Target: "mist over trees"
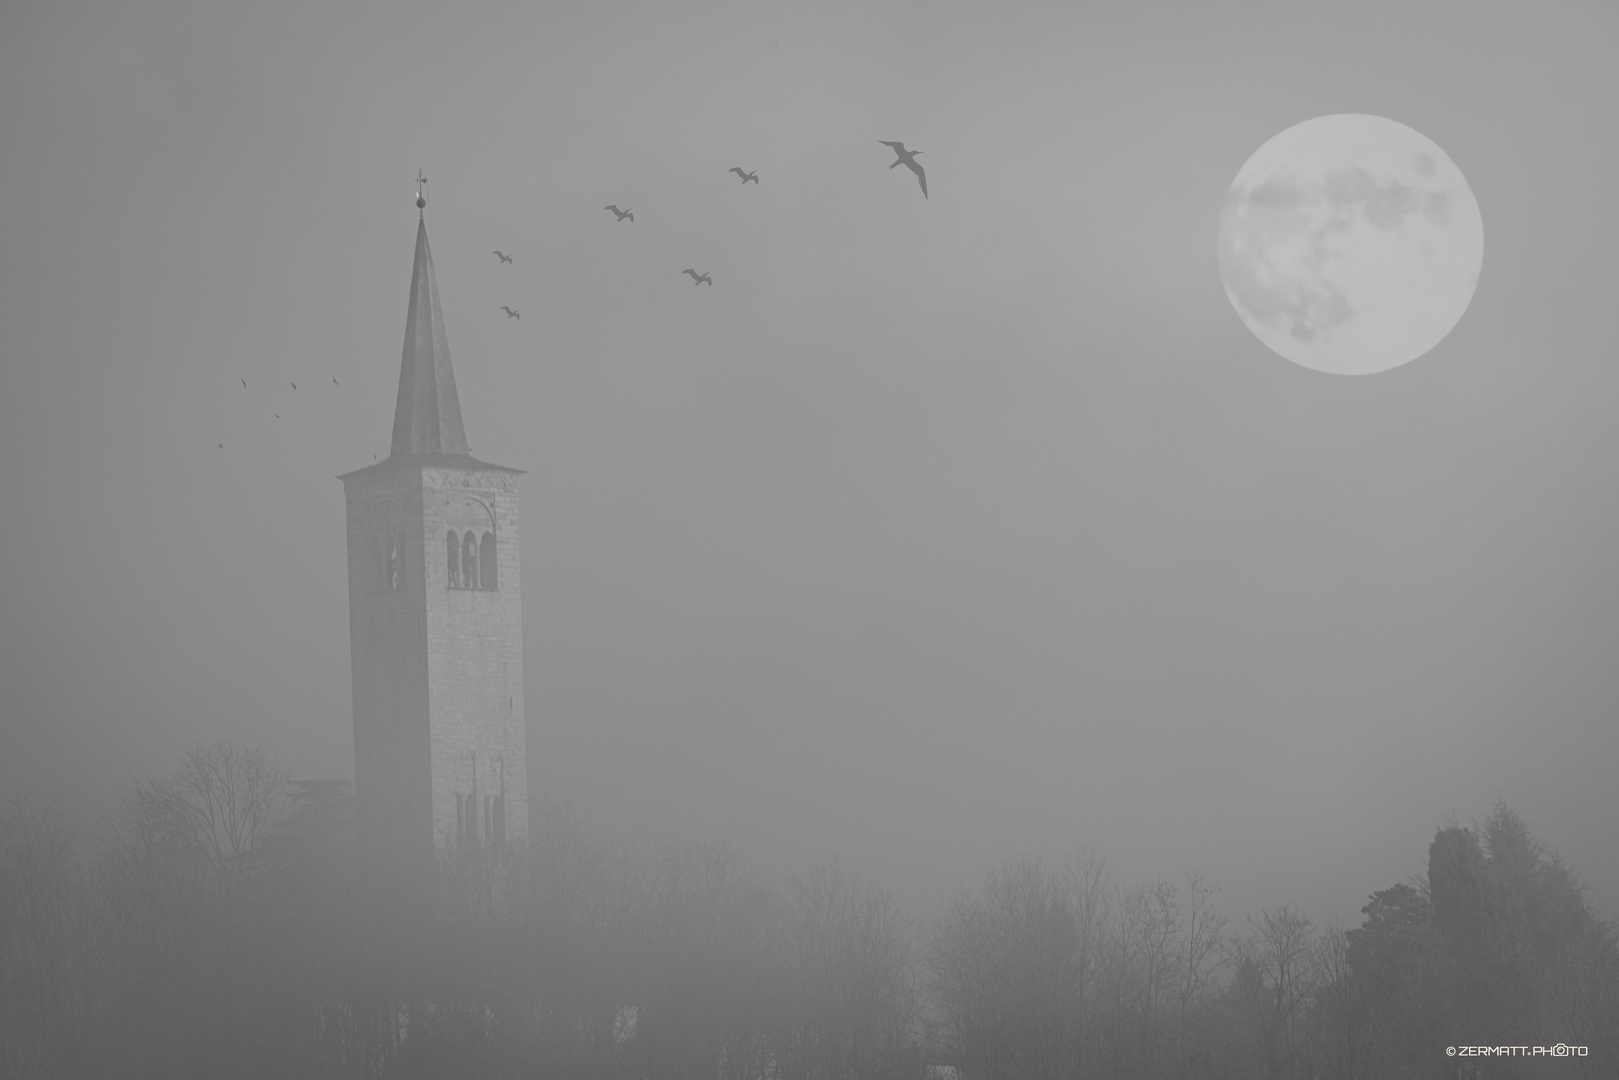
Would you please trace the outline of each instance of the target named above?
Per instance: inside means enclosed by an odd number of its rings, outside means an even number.
[[[282,1077],[789,1080],[1130,1080],[1619,1076],[1619,940],[1568,869],[1502,804],[1478,828],[1440,827],[1427,850],[1427,876],[1372,893],[1355,928],[1320,927],[1284,906],[1228,921],[1209,881],[1116,883],[1093,852],[1060,865],[1013,854],[917,924],[876,883],[818,866],[776,891],[757,881],[723,848],[609,843],[563,812],[545,814],[526,847],[460,847],[428,870],[378,862],[354,836],[351,790],[343,781],[291,781],[284,768],[255,750],[195,746],[165,775],[133,784],[96,837],[77,837],[53,808],[11,802],[0,813],[0,1075],[7,1077]],[[1587,1056],[1450,1058],[1446,1046],[1555,1046],[1589,1046]]]

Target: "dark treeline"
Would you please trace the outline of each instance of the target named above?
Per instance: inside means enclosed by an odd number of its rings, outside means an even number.
[[[100,835],[82,842],[52,809],[13,803],[0,812],[0,1076],[11,1078],[506,1078],[781,1080],[1133,1080],[1619,1076],[1619,957],[1614,926],[1599,916],[1570,872],[1501,804],[1478,829],[1442,827],[1429,846],[1426,878],[1373,893],[1355,929],[1320,928],[1283,906],[1229,925],[1202,879],[1128,886],[1110,881],[1094,856],[1061,866],[1013,857],[951,901],[925,926],[908,922],[881,888],[823,866],[775,891],[755,882],[726,851],[700,847],[628,847],[596,840],[567,815],[549,814],[526,846],[456,851],[429,872],[378,863],[354,837],[348,784],[293,781],[264,754],[220,745],[194,748],[164,777],[132,785]],[[1449,1058],[1447,1045],[1589,1046],[1585,1057]]]

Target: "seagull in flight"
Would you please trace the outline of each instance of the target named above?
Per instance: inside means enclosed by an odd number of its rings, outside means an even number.
[[[500,309],[506,312],[508,318],[520,318],[520,312],[503,305]]]
[[[502,263],[513,263],[513,258],[495,249],[492,253],[496,254]]]
[[[712,281],[710,275],[706,273],[699,275],[693,268],[688,268],[682,272],[692,277],[695,285],[706,283],[712,287]]]
[[[245,381],[245,378],[241,378],[240,381],[245,389],[247,385]]]
[[[335,376],[334,376],[332,380],[334,385],[341,385],[338,381]]]
[[[292,388],[292,389],[296,390],[297,386],[295,382],[291,382],[289,381]]]
[[[615,213],[617,221],[621,222],[627,218],[633,223],[634,219],[632,209],[628,210],[621,210],[615,205],[609,205],[603,208]]]
[[[927,187],[925,174],[920,164],[916,162],[915,157],[922,151],[907,151],[902,142],[879,140],[881,144],[889,147],[895,151],[898,156],[896,161],[889,166],[890,169],[902,164],[917,175],[924,198],[927,198]]]
[[[758,182],[757,171],[745,172],[739,167],[732,167],[729,171],[737,174],[741,179],[741,183],[745,184],[750,181],[754,182],[757,186]]]

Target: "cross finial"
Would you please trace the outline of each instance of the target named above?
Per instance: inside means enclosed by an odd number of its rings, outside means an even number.
[[[427,179],[422,173],[422,171],[419,167],[417,181],[417,193],[416,204],[420,212],[424,209],[426,204],[426,189]]]

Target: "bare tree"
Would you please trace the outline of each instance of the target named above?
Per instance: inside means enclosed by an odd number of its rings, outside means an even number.
[[[179,765],[160,787],[182,835],[197,846],[213,870],[213,882],[218,899],[228,902],[235,901],[250,870],[249,859],[272,830],[289,787],[286,767],[257,748],[239,748],[227,743],[195,744],[187,749]]]
[[[221,1074],[246,1040],[271,1041],[267,1028],[276,994],[285,991],[287,950],[272,945],[265,926],[250,923],[249,885],[262,881],[258,855],[274,821],[286,783],[286,770],[261,752],[218,744],[192,747],[168,774],[131,785],[109,827],[96,876],[112,941],[107,987],[115,1002],[102,1019],[101,1044],[122,1073],[133,1075]]]
[[[1224,961],[1223,949],[1226,921],[1214,910],[1212,900],[1215,890],[1194,873],[1189,877],[1181,899],[1179,946],[1174,990],[1176,1047],[1178,1052],[1177,1073],[1183,1080],[1201,1072],[1200,1061],[1208,1047],[1199,1045],[1198,1021],[1202,1018]]]
[[[1137,1075],[1156,1079],[1163,1074],[1164,1051],[1169,1048],[1168,1011],[1177,973],[1177,955],[1180,950],[1180,924],[1176,886],[1161,880],[1121,894],[1119,928],[1126,970],[1122,983],[1128,990],[1126,1021],[1130,1037],[1129,1054],[1135,1059]]]
[[[0,809],[0,1074],[18,1078],[75,1075],[84,1070],[84,1051],[91,1031],[101,964],[94,899],[73,835],[58,812],[12,801]]]
[[[1067,878],[1071,910],[1074,917],[1078,989],[1075,1005],[1075,1069],[1084,1076],[1098,1054],[1098,1045],[1095,1002],[1097,977],[1106,931],[1108,896],[1106,885],[1105,860],[1096,849],[1077,851]]]
[[[806,1080],[853,1080],[894,1074],[904,1066],[916,1019],[916,1000],[907,927],[887,892],[860,880],[846,880],[835,866],[822,865],[791,883],[787,927],[788,976],[791,986],[783,1029],[777,1034],[778,1058],[784,1076]]]
[[[987,875],[978,894],[964,893],[948,904],[932,936],[930,989],[944,1024],[947,1045],[963,1075],[971,1080],[1018,1078],[1057,1080],[1071,1074],[1077,1062],[1081,985],[1080,940],[1071,883],[1036,860],[1026,857],[1009,861]]]
[[[1232,941],[1230,949],[1235,971],[1229,991],[1258,1071],[1267,1080],[1292,1080],[1309,1075],[1307,1010],[1315,997],[1317,955],[1309,919],[1284,905],[1249,918],[1249,930]]]
[[[106,898],[109,918],[125,964],[143,964],[146,958],[169,949],[200,920],[208,898],[208,866],[202,852],[190,838],[174,811],[175,802],[163,781],[137,781],[123,796],[117,817],[111,821],[98,868],[98,878]]]
[[[771,1028],[781,1012],[779,901],[747,876],[731,851],[713,847],[680,847],[665,850],[641,864],[630,933],[636,951],[635,970],[628,983],[636,1011],[634,1055],[647,1075],[730,1079],[761,1075],[769,1068]]]
[[[1555,959],[1549,992],[1549,1010],[1556,1025],[1566,1032],[1569,1043],[1592,1047],[1591,1056],[1578,1062],[1582,1072],[1592,1076],[1598,1075],[1598,1066],[1594,1064],[1599,1047],[1607,1051],[1606,1057],[1619,1051],[1619,930],[1608,920],[1592,918],[1561,942],[1561,952]]]

